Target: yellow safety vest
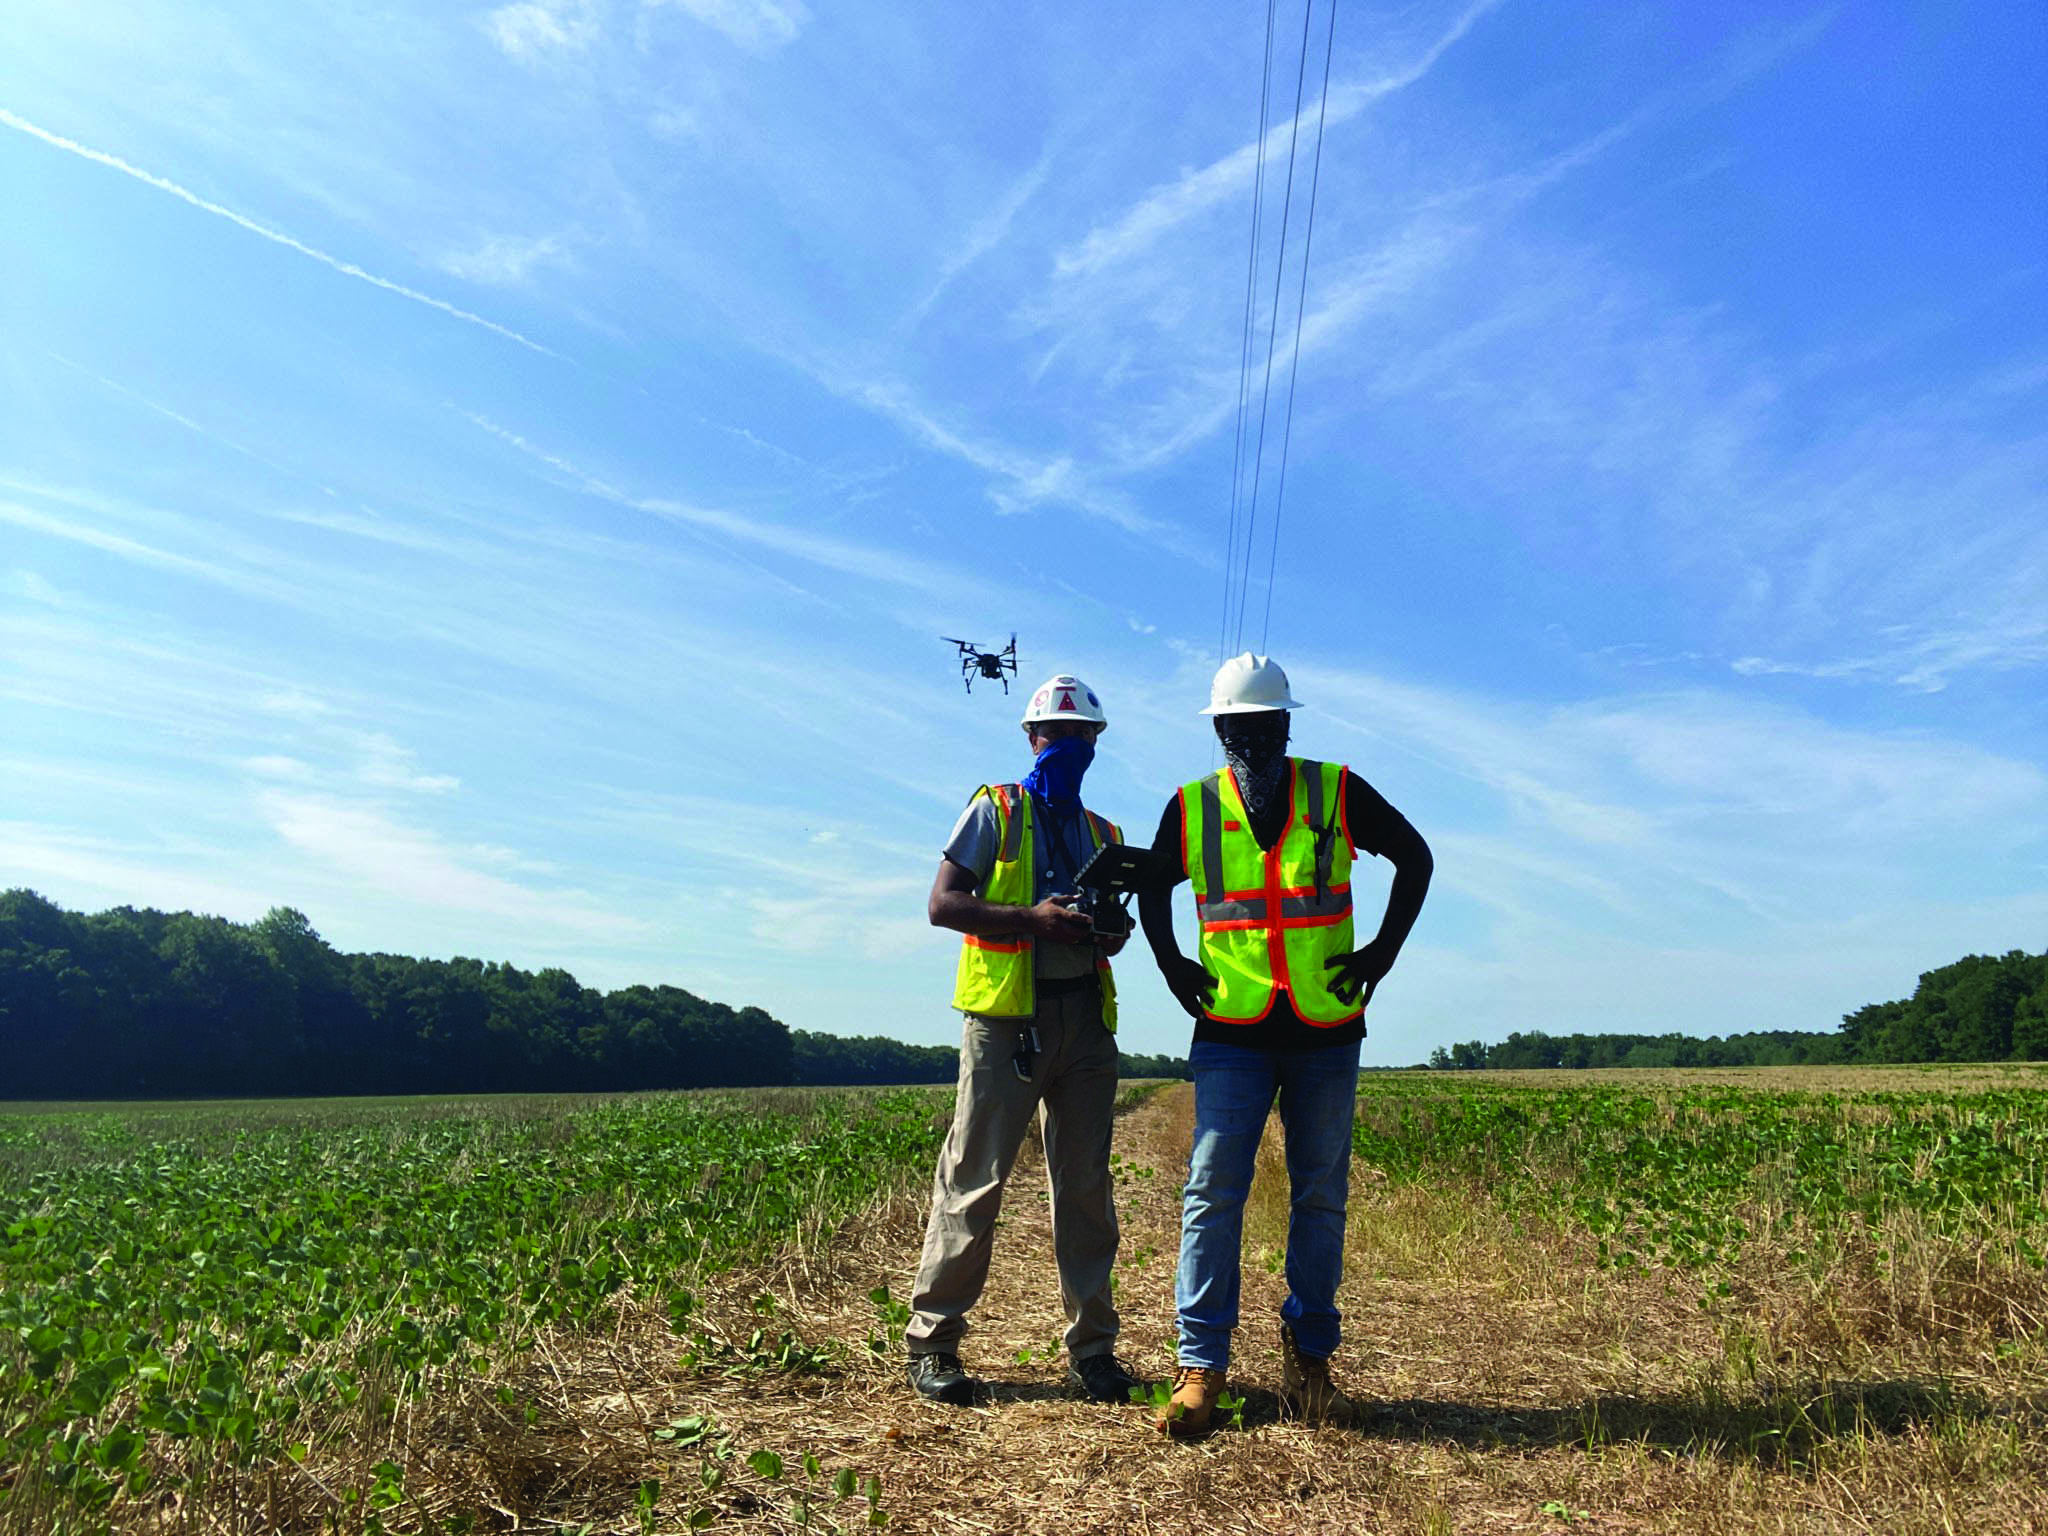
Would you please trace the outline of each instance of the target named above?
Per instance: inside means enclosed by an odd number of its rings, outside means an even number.
[[[1363,1004],[1335,997],[1324,962],[1354,949],[1350,880],[1352,845],[1343,807],[1346,767],[1289,757],[1287,825],[1271,851],[1259,847],[1233,772],[1226,768],[1180,789],[1183,863],[1197,896],[1201,963],[1218,981],[1206,1014],[1218,1022],[1253,1024],[1265,1019],[1282,990],[1289,994],[1294,1012],[1308,1024],[1333,1028],[1361,1017]]]
[[[998,1017],[1029,1017],[1036,1011],[1033,941],[1028,935],[991,938],[964,934],[952,1006],[965,1012]],[[1034,904],[1034,847],[1031,798],[1018,783],[981,787],[975,795],[988,795],[996,809],[998,829],[998,855],[980,895],[990,903],[1028,907]],[[1097,952],[1104,1027],[1113,1034],[1117,1024],[1115,989],[1107,957]],[[1088,810],[1085,815],[1096,847],[1122,840],[1117,826]]]

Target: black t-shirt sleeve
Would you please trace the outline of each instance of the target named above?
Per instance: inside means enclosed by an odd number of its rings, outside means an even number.
[[[1347,769],[1345,781],[1345,813],[1350,839],[1354,847],[1374,856],[1382,856],[1388,849],[1404,845],[1414,838],[1414,831],[1404,816],[1367,782]]]
[[[1152,845],[1152,850],[1163,862],[1170,874],[1169,887],[1187,878],[1183,856],[1181,837],[1180,797],[1177,793],[1166,802]]]

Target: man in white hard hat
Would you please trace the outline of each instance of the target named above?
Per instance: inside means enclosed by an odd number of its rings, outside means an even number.
[[[1125,938],[1098,936],[1087,916],[1072,910],[1078,870],[1101,844],[1123,840],[1117,828],[1082,805],[1079,788],[1106,720],[1098,695],[1072,674],[1060,674],[1036,689],[1022,719],[1035,762],[1020,782],[981,787],[971,798],[945,847],[927,904],[930,922],[963,934],[953,1003],[965,1016],[954,1120],[937,1168],[931,1210],[906,1333],[909,1383],[926,1399],[952,1404],[971,1403],[977,1385],[961,1364],[958,1349],[985,1283],[1003,1190],[1032,1117],[1042,1106],[1055,1261],[1068,1325],[1064,1337],[1071,1382],[1099,1401],[1125,1402],[1137,1381],[1113,1354],[1120,1323],[1110,1293],[1118,1235],[1109,1158],[1117,1069],[1115,993],[1108,960]]]
[[[1225,1383],[1238,1313],[1242,1216],[1259,1142],[1276,1097],[1285,1135],[1290,1210],[1280,1334],[1283,1405],[1304,1419],[1339,1417],[1349,1406],[1330,1378],[1329,1360],[1340,1342],[1337,1291],[1342,1265],[1352,1130],[1365,1005],[1394,962],[1424,902],[1434,863],[1423,837],[1373,787],[1346,767],[1287,756],[1291,696],[1285,673],[1269,658],[1244,652],[1215,673],[1209,708],[1227,766],[1182,787],[1164,809],[1153,850],[1176,876],[1140,893],[1140,920],[1167,985],[1196,1023],[1189,1059],[1195,1082],[1195,1121],[1175,1290],[1179,1333],[1174,1390],[1158,1426],[1178,1436],[1204,1433]],[[1355,949],[1349,870],[1356,850],[1390,859],[1395,871],[1384,916],[1373,939]],[[1172,931],[1171,888],[1184,878],[1195,885],[1200,960],[1181,954]]]

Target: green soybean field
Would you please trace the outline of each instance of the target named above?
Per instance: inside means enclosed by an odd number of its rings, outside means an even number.
[[[947,1103],[923,1089],[881,1094],[766,1092],[581,1100],[328,1102],[0,1114],[0,1525],[16,1530],[94,1526],[219,1495],[249,1498],[251,1469],[311,1461],[337,1425],[385,1418],[457,1375],[485,1379],[551,1332],[602,1329],[625,1295],[657,1305],[687,1335],[703,1279],[818,1235],[933,1160]],[[394,1498],[398,1470],[384,1463],[360,1485],[334,1488],[330,1524],[376,1529]]]
[[[1246,1207],[1241,1312],[1222,1427],[1194,1444],[1160,1436],[1146,1406],[1088,1403],[1068,1384],[1054,1234],[1035,1134],[1009,1184],[963,1358],[983,1390],[968,1409],[919,1402],[903,1382],[902,1329],[951,1092],[924,1089],[0,1108],[0,1536],[50,1532],[662,1536],[689,1530],[1114,1533],[1137,1529],[1408,1533],[2029,1533],[2048,1525],[2048,1073],[2015,1067],[1604,1072],[1366,1072],[1359,1083],[1337,1373],[1352,1406],[1331,1425],[1292,1422],[1276,1394],[1290,1205],[1277,1115]],[[1193,1121],[1190,1085],[1146,1083],[1120,1094],[1110,1170],[1123,1237],[1113,1274],[1121,1356],[1153,1381],[1171,1372],[1181,1184]]]
[[[1868,1244],[1886,1265],[1914,1242],[1968,1252],[1981,1267],[2018,1277],[2041,1272],[2048,1247],[2048,1096],[2035,1087],[1963,1092],[1891,1087],[1872,1091],[1705,1086],[1645,1087],[1612,1080],[1581,1086],[1560,1073],[1459,1081],[1436,1078],[1367,1076],[1353,1145],[1364,1163],[1405,1181],[1471,1179],[1508,1209],[1582,1229],[1597,1238],[1600,1263],[1697,1274],[1719,1295],[1748,1263],[1771,1259],[1823,1270],[1851,1247]]]

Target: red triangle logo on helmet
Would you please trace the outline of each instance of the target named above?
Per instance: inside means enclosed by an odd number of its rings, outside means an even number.
[[[1060,701],[1057,707],[1058,711],[1076,711],[1077,707],[1074,701],[1072,688],[1061,688]]]

